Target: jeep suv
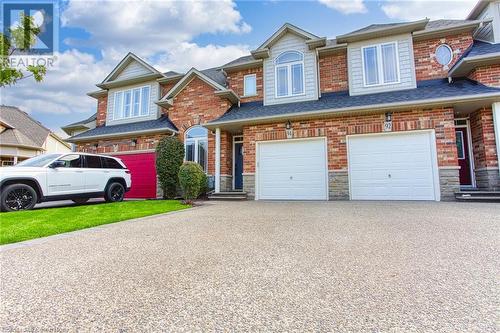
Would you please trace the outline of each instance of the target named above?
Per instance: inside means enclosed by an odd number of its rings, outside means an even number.
[[[50,154],[40,155],[22,162],[12,167],[0,167],[0,211],[14,211],[32,209],[38,203],[47,201],[64,200],[70,199],[79,204],[84,203],[91,198],[104,196],[107,202],[123,201],[125,193],[131,188],[131,177],[130,172],[120,159],[114,157],[80,153],[67,153],[63,154]]]

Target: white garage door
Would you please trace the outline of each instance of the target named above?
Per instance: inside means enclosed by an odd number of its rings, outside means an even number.
[[[326,148],[325,139],[321,139],[262,142],[258,143],[257,187],[258,199],[279,200],[328,200],[327,175]]]
[[[433,133],[428,131],[419,132],[353,136],[348,138],[349,166],[349,172],[351,199],[356,200],[439,200],[439,188],[437,174],[437,161],[435,151],[435,141]]]

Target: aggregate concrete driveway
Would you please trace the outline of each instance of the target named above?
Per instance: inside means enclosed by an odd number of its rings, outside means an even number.
[[[236,203],[208,203],[201,207],[169,215],[91,229],[64,237],[49,238],[26,247],[4,248],[1,252],[1,331],[304,331],[429,332],[499,332],[500,284],[500,205],[480,203],[402,203],[346,202],[287,203],[273,202],[241,202]]]

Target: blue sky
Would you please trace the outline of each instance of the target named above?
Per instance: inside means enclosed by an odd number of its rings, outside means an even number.
[[[88,1],[71,0],[60,2],[61,18],[58,64],[57,69],[49,69],[46,79],[40,84],[27,79],[14,86],[3,90],[0,96],[3,104],[18,106],[58,134],[62,134],[60,126],[89,117],[96,110],[96,101],[85,94],[96,89],[95,84],[100,82],[128,51],[133,51],[160,70],[171,70],[182,71],[194,66],[201,69],[221,65],[248,52],[264,41],[286,21],[317,35],[331,38],[373,23],[386,23],[421,19],[427,17],[432,19],[445,18],[463,19],[475,4],[475,0],[452,1],[408,0],[383,0],[377,1],[355,0],[279,1],[199,1],[195,3],[183,1],[174,2],[157,0],[149,1]]]

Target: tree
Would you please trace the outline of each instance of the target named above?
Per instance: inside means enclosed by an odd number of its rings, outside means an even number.
[[[156,148],[156,168],[159,179],[160,186],[163,192],[163,199],[173,198],[177,195],[178,183],[179,185],[178,177],[179,169],[183,163],[185,151],[183,143],[176,137],[166,137],[161,140]]]
[[[206,181],[206,177],[204,172],[202,168],[198,163],[194,162],[186,162],[180,167],[178,175],[179,181],[183,194],[185,202],[190,204],[199,196],[202,191],[206,186],[204,183]]]
[[[45,65],[29,65],[25,68],[28,73],[25,74],[21,69],[13,68],[10,59],[14,52],[18,51],[23,52],[27,51],[36,44],[36,37],[41,32],[40,28],[35,25],[33,17],[20,14],[20,20],[21,22],[16,28],[9,28],[10,36],[0,32],[0,87],[13,84],[22,79],[32,77],[38,82],[42,81],[46,73],[46,69]]]

